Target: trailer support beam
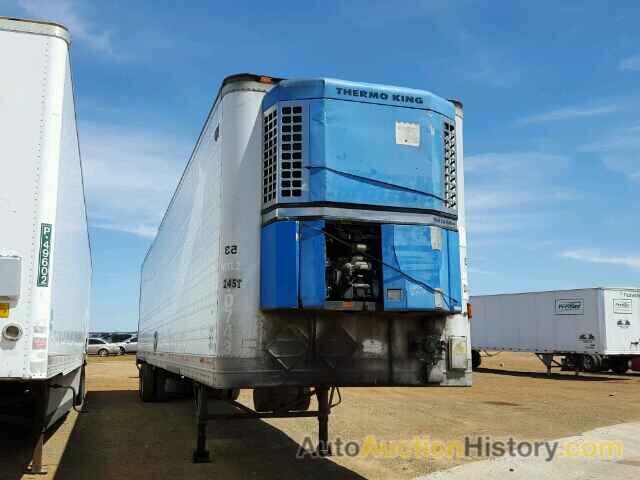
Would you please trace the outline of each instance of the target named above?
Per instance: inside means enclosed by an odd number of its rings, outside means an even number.
[[[552,368],[555,367],[562,368],[562,364],[555,360],[555,355],[552,353],[535,353],[539,360],[546,366],[547,370],[546,374],[551,377],[552,372]]]
[[[197,437],[196,448],[193,454],[193,463],[207,463],[211,462],[210,453],[206,448],[208,413],[208,389],[203,385],[194,383],[196,408],[197,426]]]
[[[36,442],[33,453],[32,462],[26,469],[26,473],[33,475],[43,475],[48,473],[47,468],[43,464],[43,451],[44,445],[45,431],[43,428],[38,434]]]
[[[318,422],[319,426],[318,441],[318,447],[317,452],[319,456],[331,456],[331,451],[328,439],[328,420],[330,412],[329,391],[329,387],[317,387],[318,413]]]
[[[276,418],[317,418],[319,427],[317,448],[315,454],[320,457],[326,457],[332,454],[328,436],[328,422],[331,409],[332,395],[330,395],[330,387],[325,386],[317,387],[311,395],[316,395],[318,403],[318,409],[314,411],[305,410],[301,411],[290,410],[285,408],[269,412],[262,412],[256,411],[234,400],[218,399],[219,404],[223,402],[232,408],[232,412],[226,413],[208,413],[208,387],[194,382],[194,390],[197,424],[197,437],[196,448],[193,453],[193,463],[207,463],[211,462],[210,452],[206,449],[207,433],[207,421],[212,420],[234,420]]]
[[[37,435],[32,456],[32,461],[30,465],[25,468],[25,473],[36,475],[43,475],[48,473],[47,469],[43,464],[43,454],[47,424],[47,412],[49,400],[49,385],[43,382],[39,382],[31,385],[33,400],[32,410],[33,420],[33,433]]]

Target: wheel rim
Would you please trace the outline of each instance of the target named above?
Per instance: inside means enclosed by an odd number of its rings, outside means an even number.
[[[585,370],[590,371],[594,370],[595,365],[595,361],[593,357],[586,355],[583,359],[583,366]]]

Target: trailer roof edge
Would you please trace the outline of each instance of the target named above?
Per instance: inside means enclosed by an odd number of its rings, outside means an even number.
[[[34,34],[57,37],[63,40],[69,45],[71,44],[71,36],[67,27],[61,24],[53,22],[24,19],[9,17],[4,17],[0,16],[0,30]]]

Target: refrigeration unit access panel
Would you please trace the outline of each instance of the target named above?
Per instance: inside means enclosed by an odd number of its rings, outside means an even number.
[[[459,234],[457,230],[458,206],[456,155],[455,105],[426,91],[325,79],[281,81],[265,97],[262,104],[262,143],[261,309],[287,309],[460,312],[462,302]]]

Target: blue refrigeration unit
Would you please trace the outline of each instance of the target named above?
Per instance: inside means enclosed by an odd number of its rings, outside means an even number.
[[[263,99],[262,218],[261,243],[261,309],[266,310],[291,309],[389,312],[423,312],[458,313],[462,308],[460,243],[458,228],[458,174],[456,160],[456,104],[438,97],[426,91],[329,79],[285,80],[277,84]]]

